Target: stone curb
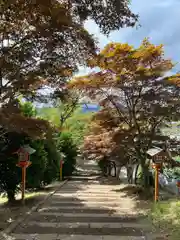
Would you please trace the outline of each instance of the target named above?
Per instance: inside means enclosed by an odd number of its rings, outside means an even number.
[[[40,206],[44,204],[44,202],[48,200],[52,195],[58,191],[61,187],[67,183],[68,179],[67,179],[61,183],[56,189],[45,196],[43,200],[38,203],[38,204],[33,207],[26,213],[25,214],[25,215],[20,217],[9,225],[6,229],[0,232],[0,240],[4,240],[7,239],[11,240],[11,238],[6,234],[10,234],[21,222],[26,220],[30,214],[31,215],[33,212],[37,211],[37,210]]]

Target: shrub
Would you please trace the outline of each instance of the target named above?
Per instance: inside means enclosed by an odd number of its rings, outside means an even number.
[[[18,161],[17,155],[13,154],[19,147],[21,143],[22,145],[25,139],[26,138],[22,135],[15,133],[8,133],[1,137],[0,140],[0,146],[1,150],[0,157],[0,188],[1,192],[5,192],[7,195],[9,201],[14,201],[15,199],[15,194],[18,189],[18,185],[20,184],[21,180],[21,170],[16,165]]]
[[[35,141],[30,141],[30,147],[34,148],[37,151],[31,155],[30,156],[30,160],[32,163],[32,164],[27,170],[27,188],[40,188],[42,184],[44,179],[44,175],[46,170],[48,166],[48,159],[47,157],[48,155],[45,149],[45,145],[43,140],[33,140]]]
[[[75,170],[76,158],[78,153],[77,148],[77,147],[73,141],[72,135],[68,132],[64,132],[59,135],[58,136],[57,146],[61,153],[63,153],[64,157],[63,172],[63,176],[68,176],[72,175],[73,171]]]
[[[45,148],[47,155],[48,163],[46,169],[44,173],[43,183],[46,185],[46,184],[50,184],[53,181],[57,179],[58,179],[59,175],[59,169],[60,155],[58,151],[57,150],[56,143],[56,139],[55,141],[52,137],[48,139],[47,139],[45,143]]]

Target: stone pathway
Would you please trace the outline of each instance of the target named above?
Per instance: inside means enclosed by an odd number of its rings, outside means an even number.
[[[37,212],[32,213],[27,219],[16,228],[8,239],[25,240],[58,240],[130,240],[145,240],[146,231],[148,231],[148,227],[145,220],[142,224],[142,217],[139,216],[140,212],[136,208],[135,203],[131,198],[127,197],[123,191],[115,191],[120,188],[120,185],[111,185],[101,181],[95,180],[90,180],[86,181],[82,179],[74,181],[69,181],[39,208]]]

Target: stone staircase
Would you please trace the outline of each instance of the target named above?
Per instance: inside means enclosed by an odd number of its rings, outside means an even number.
[[[90,160],[89,161],[87,160],[78,159],[77,162],[76,167],[76,171],[74,172],[72,177],[74,180],[78,178],[81,179],[88,179],[88,177],[90,178],[95,177],[95,178],[101,175],[99,174],[101,173],[96,161]]]
[[[146,222],[134,209],[133,200],[125,197],[123,192],[118,192],[116,191],[119,185],[110,185],[100,180],[91,180],[87,181],[81,180],[76,181],[70,181],[54,193],[51,198],[46,201],[37,211],[32,213],[29,217],[15,228],[8,239],[19,240],[80,240],[148,240],[152,238],[146,238],[148,226]]]

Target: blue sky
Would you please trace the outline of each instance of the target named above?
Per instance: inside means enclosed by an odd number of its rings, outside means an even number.
[[[180,18],[180,0],[131,0],[131,8],[133,12],[139,14],[139,22],[142,26],[138,28],[125,28],[111,33],[108,38],[101,34],[96,24],[92,21],[87,21],[85,25],[89,32],[95,35],[96,38],[98,38],[100,48],[103,48],[107,43],[111,41],[116,42],[127,42],[135,46],[135,47],[139,46],[141,42],[145,37],[149,37],[151,42],[155,44],[164,44],[166,57],[170,58],[175,62],[180,62],[180,28],[179,24]],[[80,68],[80,74],[84,74],[88,72],[88,69]],[[175,71],[180,71],[180,64],[176,64]]]

